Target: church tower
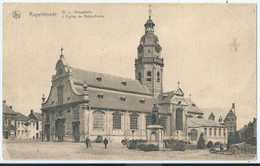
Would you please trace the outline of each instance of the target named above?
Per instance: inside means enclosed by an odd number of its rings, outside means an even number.
[[[153,96],[156,97],[161,93],[163,92],[163,67],[164,65],[162,56],[161,58],[161,53],[162,49],[159,43],[158,37],[154,34],[154,28],[155,24],[153,22],[151,18],[151,9],[149,9],[149,18],[145,24],[144,25],[145,29],[145,33],[141,38],[140,43],[137,49],[138,58],[136,59],[135,60],[135,76],[136,80],[139,80],[141,84],[147,87],[150,92],[152,92]]]

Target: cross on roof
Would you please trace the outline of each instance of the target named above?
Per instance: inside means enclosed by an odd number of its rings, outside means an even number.
[[[149,11],[148,9],[149,15],[149,19],[151,19],[152,10],[151,9],[151,3],[149,6]]]
[[[63,48],[61,46],[61,51],[60,49],[61,52],[61,56],[63,53]]]
[[[178,83],[178,88],[180,88],[180,82],[178,80],[177,85]]]

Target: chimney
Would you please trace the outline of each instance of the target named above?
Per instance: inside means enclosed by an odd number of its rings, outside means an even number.
[[[6,100],[3,100],[3,104],[6,104]]]
[[[12,109],[12,106],[9,106],[10,109]]]
[[[232,109],[235,109],[235,103],[232,103]]]
[[[33,109],[31,109],[31,115],[33,113]]]

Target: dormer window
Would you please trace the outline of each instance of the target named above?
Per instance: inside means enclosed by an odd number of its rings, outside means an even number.
[[[163,94],[163,99],[167,98],[168,96],[168,94]]]
[[[139,101],[142,105],[143,103],[144,105],[145,101],[144,99],[140,99]]]
[[[120,97],[121,102],[122,101],[125,101],[126,100],[125,96],[124,96]]]
[[[102,80],[102,78],[101,77],[97,77],[96,80],[101,82]]]
[[[127,84],[127,82],[124,81],[120,83],[123,85],[124,86],[128,85]]]
[[[100,99],[103,99],[103,93],[101,93],[96,96]]]
[[[193,103],[192,106],[195,107],[197,105]]]

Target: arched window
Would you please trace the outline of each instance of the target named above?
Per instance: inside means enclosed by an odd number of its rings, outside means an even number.
[[[160,82],[160,72],[157,72],[157,82]]]
[[[183,130],[183,110],[179,108],[177,109],[176,110],[176,130]]]
[[[208,137],[207,136],[207,128],[204,128],[204,136]]]
[[[138,75],[138,80],[141,81],[141,72],[139,72]]]
[[[147,74],[147,81],[149,81],[150,83],[151,79],[151,71],[148,71]]]
[[[93,129],[98,130],[104,130],[104,113],[100,111],[94,111],[93,114]]]
[[[58,86],[58,104],[62,104],[63,102],[63,87],[62,86]]]
[[[150,124],[151,126],[151,114],[148,114],[146,117],[146,129]]]
[[[130,116],[130,129],[138,129],[138,114],[134,113],[133,112]]]
[[[212,136],[212,128],[209,128],[209,136]]]
[[[214,136],[217,136],[217,128],[214,128]]]
[[[117,112],[115,112],[111,115],[113,115],[113,129],[121,129],[121,113]]]
[[[166,116],[162,116],[159,121],[159,124],[164,128],[162,129],[166,130],[166,126],[167,118]]]
[[[190,131],[191,135],[191,141],[196,141],[198,137],[198,133],[196,129],[193,129]]]

